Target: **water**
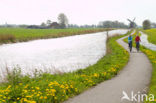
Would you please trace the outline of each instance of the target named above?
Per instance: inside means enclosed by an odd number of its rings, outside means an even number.
[[[9,44],[5,44],[0,46],[0,74],[1,76],[5,74],[6,74],[6,67],[11,71],[15,68],[20,67],[23,75],[28,74],[32,75],[35,69],[40,70],[44,72],[56,73],[57,72],[68,72],[87,67],[88,66],[96,63],[99,59],[105,55],[106,51],[106,32],[103,32],[99,33],[89,34],[73,36],[59,38],[49,39],[36,40],[28,42]],[[114,30],[109,32],[109,36],[113,36],[115,34],[124,34],[129,30]]]
[[[145,47],[150,49],[156,51],[156,45],[155,45],[151,43],[149,43],[148,38],[148,37],[145,33],[141,32],[140,31],[141,35],[141,38],[140,36],[141,40],[141,45],[145,46]]]

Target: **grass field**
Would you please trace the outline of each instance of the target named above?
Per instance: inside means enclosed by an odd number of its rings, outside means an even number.
[[[156,96],[156,51],[153,51],[142,46],[140,46],[140,50],[146,54],[152,64],[153,69],[151,81],[148,94],[152,94]],[[125,39],[123,40],[128,43],[128,38],[127,38]],[[133,36],[134,36],[138,33],[137,30]],[[156,103],[156,99],[155,101],[151,102],[150,103]],[[135,47],[135,43],[133,43],[134,48]],[[149,38],[152,38],[150,36],[152,35],[149,35]],[[149,103],[148,101],[144,103]],[[155,40],[156,42],[156,38],[154,38]],[[139,35],[141,35],[140,33]]]
[[[39,39],[50,38],[54,38],[68,36],[75,35],[84,34],[88,33],[101,32],[107,29],[97,29],[99,28],[93,29],[94,28],[88,29],[30,29],[14,28],[0,28],[0,43],[16,42],[26,41],[30,40]]]
[[[154,44],[156,44],[156,29],[150,29],[148,30],[143,30],[143,32],[145,32],[148,36],[148,41]]]
[[[71,97],[76,95],[93,86],[105,80],[107,80],[113,77],[127,64],[129,56],[128,52],[123,49],[116,41],[119,38],[124,36],[118,36],[116,37],[110,38],[107,42],[107,55],[102,58],[95,64],[84,69],[76,71],[71,73],[57,74],[53,75],[45,73],[43,74],[37,74],[35,78],[31,78],[28,76],[24,76],[20,75],[20,70],[16,70],[12,73],[8,75],[8,79],[9,81],[8,83],[4,83],[0,85],[0,101],[3,102],[12,103],[10,102],[21,103],[59,103],[66,100]]]

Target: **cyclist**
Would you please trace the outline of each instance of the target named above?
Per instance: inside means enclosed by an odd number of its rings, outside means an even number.
[[[133,39],[131,35],[129,35],[128,40],[128,41],[130,52],[132,51],[132,39]]]
[[[138,34],[135,39],[137,51],[139,52],[140,42],[141,40]]]

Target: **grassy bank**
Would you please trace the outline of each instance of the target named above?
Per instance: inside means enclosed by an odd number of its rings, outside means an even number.
[[[30,29],[14,28],[0,28],[0,43],[16,42],[26,41],[31,40],[37,39],[52,38],[62,37],[67,36],[76,35],[90,33],[101,32],[107,30],[105,29],[97,29],[99,28],[93,29],[94,28],[88,29]]]
[[[77,95],[87,89],[99,83],[112,78],[113,77],[127,64],[129,56],[128,52],[123,49],[116,41],[119,38],[123,36],[118,36],[116,37],[110,38],[107,42],[107,55],[100,59],[96,64],[80,70],[70,73],[58,74],[52,75],[47,73],[41,74],[36,74],[35,78],[31,78],[28,76],[24,76],[20,75],[20,70],[16,70],[12,73],[8,75],[8,82],[0,85],[0,101],[2,102],[13,103],[11,102],[20,103],[59,103],[66,100],[71,97]]]
[[[141,50],[147,55],[152,64],[153,69],[151,81],[148,94],[154,94],[152,95],[156,96],[156,51],[153,51],[149,49],[143,47]],[[149,103],[156,103],[156,98],[155,101]],[[145,102],[148,103],[150,102]]]
[[[148,41],[154,44],[156,44],[156,29],[150,29],[148,30],[144,30],[142,31],[148,35]]]
[[[151,81],[149,88],[149,90],[148,94],[154,94],[155,97],[156,95],[156,51],[153,51],[149,49],[144,47],[145,46],[140,46],[140,50],[147,55],[147,56],[152,64],[153,69]],[[128,42],[128,38],[127,38],[123,40],[126,42]],[[156,99],[155,101],[151,102],[150,103],[156,103]],[[137,32],[133,35],[134,37],[137,33]],[[148,101],[145,101],[145,103],[149,103]],[[135,46],[134,42],[133,45],[134,46]],[[141,35],[140,33],[139,35]],[[150,35],[149,36],[150,38]]]

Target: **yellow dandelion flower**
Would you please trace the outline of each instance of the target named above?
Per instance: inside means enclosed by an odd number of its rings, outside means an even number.
[[[45,96],[44,99],[47,99],[47,96]]]
[[[41,96],[40,99],[43,99],[45,97]]]

